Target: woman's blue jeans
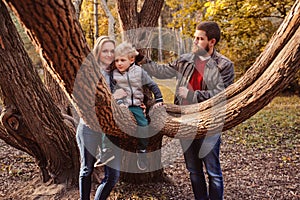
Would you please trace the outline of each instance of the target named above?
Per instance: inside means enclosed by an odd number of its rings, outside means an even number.
[[[217,134],[212,136],[199,139],[189,140],[181,140],[181,144],[184,152],[184,156],[187,168],[190,173],[190,176],[193,192],[196,200],[222,200],[224,191],[222,171],[221,169],[219,157],[220,145],[221,141],[220,134]],[[207,190],[205,175],[203,169],[203,164],[205,165],[206,171],[208,175],[209,183],[209,193]]]
[[[137,150],[143,150],[147,149],[147,148],[149,141],[148,135],[149,133],[148,121],[143,112],[143,109],[139,106],[128,106],[129,109],[133,114],[136,120],[138,125],[137,129],[137,133],[138,141]]]
[[[91,178],[94,167],[94,163],[96,162],[96,157],[99,145],[101,141],[101,133],[94,131],[90,129],[83,123],[79,123],[77,128],[76,137],[80,152],[81,160],[81,164],[79,178],[79,182],[80,200],[90,200],[91,184]],[[109,195],[119,178],[120,174],[120,155],[119,151],[115,151],[116,157],[112,162],[111,166],[105,166],[105,176],[98,188],[94,199],[101,200],[105,200]]]

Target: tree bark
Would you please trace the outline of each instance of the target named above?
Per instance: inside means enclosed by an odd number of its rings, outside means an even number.
[[[144,2],[140,11],[139,13],[138,10],[138,0],[130,0],[132,1],[124,0],[118,0],[117,3],[118,8],[118,12],[122,21],[122,25],[124,30],[127,31],[125,30],[135,29],[143,27],[156,27],[158,24],[158,20],[164,1],[162,0],[150,0],[144,1]]]
[[[79,122],[79,117],[76,110],[75,109],[70,102],[66,95],[56,81],[47,70],[44,70],[44,84],[47,90],[51,96],[55,104],[60,110],[62,115],[63,115],[65,123],[72,129],[75,131],[77,126]]]
[[[127,135],[121,131],[120,127],[125,127],[130,131],[134,131],[136,126],[132,120],[133,116],[128,109],[124,109],[117,107],[115,102],[111,98],[111,94],[99,69],[92,54],[91,54],[78,20],[75,16],[74,8],[70,0],[57,1],[53,0],[27,0],[23,1],[11,0],[6,0],[7,4],[16,12],[16,15],[27,29],[35,45],[40,48],[42,56],[47,64],[47,69],[59,84],[78,112],[78,113],[91,128],[97,131],[103,131],[106,133],[123,137],[127,137]],[[99,123],[109,125],[104,127],[100,130]],[[121,118],[129,119],[131,121],[125,121]],[[97,116],[103,116],[97,119]]]
[[[74,129],[70,129],[64,122],[60,110],[55,105],[51,97],[45,88],[24,48],[23,44],[5,6],[1,0],[0,5],[0,18],[2,19],[0,23],[0,36],[1,40],[0,51],[0,79],[1,91],[4,107],[1,113],[1,121],[6,130],[7,134],[0,137],[13,146],[26,152],[30,155],[34,157],[41,170],[42,177],[44,182],[51,180],[55,183],[68,183],[72,184],[77,183],[79,167],[79,154],[76,143]]]
[[[119,16],[120,16],[122,28],[124,32],[123,36],[130,42],[137,47],[142,46],[149,46],[152,38],[152,31],[155,30],[154,27],[157,27],[160,14],[164,1],[162,0],[152,0],[144,1],[141,9],[138,13],[138,0],[131,1],[125,0],[118,0],[117,3]],[[161,160],[160,151],[162,143],[162,135],[158,133],[156,137],[151,137],[149,143],[148,148],[148,152],[158,152],[156,153],[148,154],[149,166],[148,165],[149,172],[145,173],[141,175],[136,173],[125,173],[126,171],[130,171],[132,167],[131,163],[136,163],[136,156],[126,156],[123,164],[125,168],[122,174],[122,180],[129,181],[135,183],[142,183],[153,182],[163,180],[163,170],[161,166]],[[153,103],[152,93],[146,88],[144,88],[144,94],[147,100],[143,100],[148,109]],[[127,150],[131,152],[136,152],[136,145],[130,145],[130,139],[124,146],[131,147]],[[138,168],[132,171],[139,172]]]
[[[161,10],[165,0],[145,0],[139,13],[138,10],[138,0],[129,1],[127,0],[118,0],[117,3],[118,11],[121,21],[122,28],[124,32],[125,41],[126,40],[133,43],[138,48],[141,43],[144,48],[149,43],[149,39],[151,39],[151,33],[158,25],[158,19],[160,15]]]

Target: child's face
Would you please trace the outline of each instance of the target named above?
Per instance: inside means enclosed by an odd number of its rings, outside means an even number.
[[[130,58],[127,56],[116,56],[115,59],[115,64],[117,68],[120,72],[125,72],[134,61],[134,58]]]

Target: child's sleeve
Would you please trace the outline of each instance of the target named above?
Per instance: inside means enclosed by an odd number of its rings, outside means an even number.
[[[163,97],[161,92],[158,86],[148,74],[145,70],[142,69],[142,84],[149,88],[152,92],[153,93],[155,98],[155,102],[163,102]]]

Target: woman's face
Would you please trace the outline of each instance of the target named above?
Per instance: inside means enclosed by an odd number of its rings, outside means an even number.
[[[99,53],[99,57],[101,62],[102,63],[106,66],[108,66],[113,62],[114,58],[114,51],[115,47],[114,43],[110,42],[105,42],[102,46],[102,47]]]

